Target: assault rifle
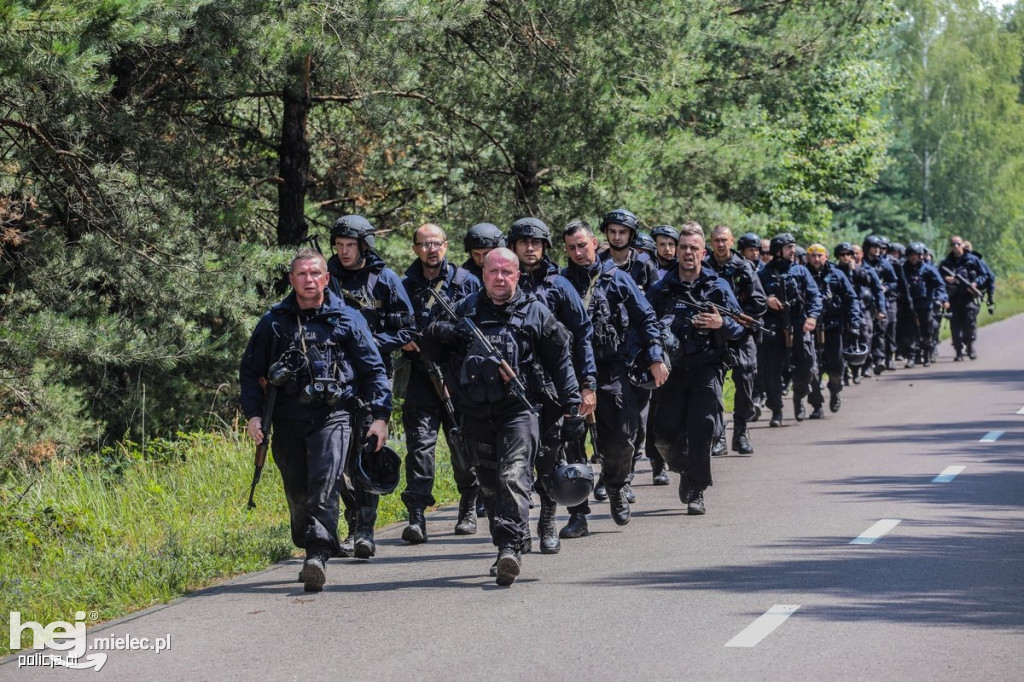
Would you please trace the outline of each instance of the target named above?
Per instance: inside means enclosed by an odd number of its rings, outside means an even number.
[[[451,305],[436,291],[432,288],[425,289],[437,302],[452,321],[457,323],[461,320],[471,331],[476,341],[481,344],[488,356],[499,365],[502,373],[507,377],[506,382],[509,390],[530,413],[535,416],[539,415],[537,408],[531,404],[526,394],[526,387],[507,361],[500,352],[470,319],[458,317]]]
[[[762,332],[770,336],[774,336],[775,332],[765,326],[763,322],[744,313],[730,308],[709,302],[700,303],[683,299],[678,299],[685,305],[700,312],[711,312],[713,308],[721,315],[732,319],[744,327],[753,331]]]
[[[977,288],[975,284],[964,277],[945,266],[941,266],[942,270],[950,276],[953,277],[963,285],[967,287],[969,292],[974,296],[980,299],[982,297],[982,293]]]
[[[421,354],[421,359],[424,363],[429,377],[440,400],[447,421],[446,428],[446,439],[451,453],[456,462],[464,470],[468,470],[473,464],[468,460],[467,452],[453,403],[440,366],[436,363],[426,359]]]
[[[592,412],[585,417],[585,424],[587,433],[589,433],[593,454],[590,462],[597,463],[603,462],[603,458],[600,453],[598,447],[598,438],[596,424],[596,414]],[[584,462],[587,460],[584,456]]]
[[[272,427],[272,417],[276,399],[277,387],[269,383],[267,391],[264,413],[261,418],[261,429],[263,433],[263,441],[256,447],[254,459],[254,473],[250,490],[247,508],[252,509],[256,507],[254,496],[255,490],[261,478],[262,471],[265,464],[269,446]]]

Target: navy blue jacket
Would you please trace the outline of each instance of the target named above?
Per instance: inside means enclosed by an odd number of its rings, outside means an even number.
[[[593,327],[590,317],[584,309],[581,298],[568,280],[560,274],[558,266],[545,257],[531,273],[521,268],[519,287],[524,291],[533,294],[552,311],[560,322],[565,325],[573,340],[573,362],[578,383],[583,387],[595,388],[596,383],[597,369],[591,342]]]
[[[687,356],[695,358],[710,351],[719,351],[716,357],[723,357],[727,342],[740,339],[747,330],[732,318],[723,316],[723,326],[719,329],[706,334],[698,331],[692,324],[692,318],[700,312],[682,301],[698,304],[708,302],[735,310],[740,307],[729,283],[714,271],[702,267],[698,278],[692,283],[680,280],[678,268],[669,271],[647,291],[647,297],[653,308],[660,324],[668,324],[680,343],[680,356],[672,358],[674,363],[686,362]]]
[[[243,355],[240,368],[241,407],[245,417],[261,416],[264,408],[264,393],[259,381],[286,350],[303,348],[299,338],[300,318],[306,348],[332,343],[337,356],[339,386],[345,391],[337,408],[306,406],[298,404],[298,395],[310,381],[309,370],[299,372],[294,380],[278,390],[274,411],[274,417],[297,419],[313,418],[349,408],[346,403],[356,395],[369,404],[369,410],[375,419],[389,420],[392,407],[391,394],[383,361],[364,318],[353,308],[347,307],[339,297],[327,289],[324,303],[319,309],[299,311],[294,292],[266,312],[257,324]]]
[[[958,258],[952,252],[943,260],[939,267],[940,273],[943,277],[949,276],[942,268],[948,269],[972,282],[980,292],[985,292],[989,284],[986,272],[987,268],[976,255],[970,252],[966,252]],[[958,282],[952,284],[946,283],[947,291],[950,301],[964,301],[973,298],[969,288]]]
[[[842,327],[846,331],[859,333],[863,322],[863,315],[860,299],[844,272],[832,263],[826,261],[818,272],[809,268],[822,297],[823,305],[822,315],[818,325],[823,329]]]
[[[884,287],[876,271],[870,267],[861,266],[848,269],[841,265],[837,266],[849,279],[857,294],[862,306],[862,312],[866,315],[871,311],[887,314],[888,308]]]
[[[625,262],[617,267],[627,273],[642,291],[647,291],[650,286],[660,278],[658,271],[658,265],[648,253],[629,247],[629,256]],[[615,263],[612,259],[612,249],[608,249],[598,254],[599,261]]]
[[[618,347],[598,357],[597,348],[594,349],[597,363],[618,362],[630,363],[640,352],[646,355],[640,359],[648,364],[662,361],[661,337],[654,311],[638,286],[631,277],[611,260],[602,261],[598,259],[587,269],[570,262],[560,273],[570,282],[582,300],[588,301],[587,311],[595,327],[602,322],[596,319],[601,298],[607,301],[616,328],[622,335]],[[588,296],[593,281],[593,293]]]
[[[743,312],[756,319],[760,319],[767,309],[766,298],[763,287],[753,264],[733,249],[729,257],[724,264],[719,264],[712,253],[707,254],[703,262],[703,269],[707,269],[716,273],[728,282]]]
[[[874,269],[882,283],[887,301],[909,301],[909,294],[905,280],[902,275],[902,268],[898,268],[896,264],[886,255],[881,255],[872,261],[865,252],[861,267],[866,265]]]
[[[820,319],[822,311],[822,302],[821,295],[813,278],[805,266],[793,263],[782,258],[776,258],[759,271],[759,277],[767,297],[774,296],[785,303],[790,303],[791,327],[800,330],[806,318]],[[776,311],[769,308],[763,318],[766,325],[776,329],[781,326],[784,311]]]
[[[944,302],[948,301],[945,283],[935,267],[920,260],[915,266],[908,262],[904,264],[904,273],[908,283],[912,305],[916,309],[927,309],[932,307],[933,301]]]
[[[442,262],[438,276],[429,280],[425,276],[421,262],[417,259],[406,269],[402,284],[413,306],[416,333],[420,333],[433,321],[439,317],[444,320],[444,314],[433,297],[427,292],[428,288],[434,289],[452,306],[466,297],[482,288],[481,281],[467,270],[450,263],[446,260]]]

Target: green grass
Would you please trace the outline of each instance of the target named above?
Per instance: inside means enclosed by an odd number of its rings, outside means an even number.
[[[269,460],[256,493],[257,509],[245,509],[252,472],[253,448],[235,433],[182,434],[177,440],[151,442],[144,458],[135,444],[79,461],[56,460],[37,472],[5,472],[0,490],[0,603],[21,612],[23,621],[73,620],[75,611],[96,612],[101,622],[174,598],[232,575],[262,569],[297,552],[291,544],[281,478]],[[439,443],[435,497],[442,506],[458,498],[443,440]],[[397,492],[382,498],[377,526],[388,525],[406,516]],[[404,437],[394,433],[389,444],[404,453]],[[0,655],[10,653],[8,638],[0,638]]]

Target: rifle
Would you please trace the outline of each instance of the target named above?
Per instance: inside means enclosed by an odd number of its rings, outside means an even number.
[[[254,472],[250,490],[247,508],[252,509],[256,507],[254,496],[255,490],[261,478],[262,471],[266,461],[272,428],[272,416],[276,399],[277,387],[270,383],[266,396],[266,401],[264,413],[261,418],[261,428],[264,436],[262,442],[256,446],[254,461]]]
[[[469,470],[474,464],[470,462],[458,422],[456,418],[455,409],[441,369],[439,365],[421,356],[432,384],[441,402],[447,420],[446,429],[446,439],[451,453],[458,466],[463,470]]]
[[[720,315],[731,318],[742,326],[756,332],[762,332],[770,336],[774,336],[775,332],[765,326],[763,322],[744,313],[730,308],[709,302],[701,303],[682,299],[678,299],[687,306],[700,312],[711,312],[712,309],[716,310]]]
[[[966,286],[971,294],[976,297],[981,298],[982,294],[977,288],[975,284],[956,272],[943,265],[944,266],[940,266],[944,272],[958,280],[961,284]]]
[[[589,434],[592,448],[594,453],[591,462],[598,463],[603,460],[598,448],[598,438],[596,426],[596,416],[594,412],[590,412],[585,418],[586,429]]]
[[[464,317],[460,318],[448,302],[436,291],[432,288],[425,289],[437,302],[452,321],[457,322],[461,320],[469,327],[476,341],[480,343],[490,358],[496,362],[505,376],[509,377],[506,383],[509,390],[532,415],[539,416],[537,408],[532,405],[526,395],[526,388],[522,381],[504,357],[487,338],[472,320]]]

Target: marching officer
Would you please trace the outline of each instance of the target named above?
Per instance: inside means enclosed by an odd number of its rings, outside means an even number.
[[[829,409],[834,413],[839,411],[842,401],[840,394],[842,390],[845,362],[843,354],[844,340],[848,337],[859,337],[862,320],[862,311],[859,298],[845,273],[829,261],[826,248],[820,244],[813,244],[807,248],[808,268],[822,297],[822,312],[814,333],[814,342],[817,354],[818,373],[812,377],[811,390],[809,401],[813,408],[810,419],[819,419],[823,417],[823,398],[821,390],[821,375],[828,373]]]
[[[717,225],[712,229],[711,236],[712,251],[704,260],[702,266],[727,281],[743,312],[755,319],[760,319],[767,309],[766,298],[762,285],[752,264],[732,248],[734,239],[730,228],[726,225]],[[760,411],[754,403],[754,382],[757,369],[757,348],[753,331],[744,329],[741,337],[731,343],[735,358],[732,367],[732,377],[735,387],[732,450],[741,454],[753,454],[754,450],[749,438],[748,423],[757,419]],[[726,455],[724,427],[712,451],[713,455]]]
[[[886,255],[888,244],[884,238],[876,235],[868,235],[863,242],[863,263],[875,270],[883,284],[886,300],[886,314],[884,318],[876,318],[872,341],[872,357],[874,361],[874,374],[881,374],[884,370],[895,370],[894,357],[897,345],[896,333],[898,322],[898,313],[900,302],[907,300],[906,283],[900,273],[894,268],[892,260]]]
[[[567,329],[572,339],[572,356],[575,375],[581,390],[580,418],[585,417],[595,409],[597,370],[591,345],[593,326],[579,295],[568,280],[559,273],[558,266],[548,258],[547,252],[552,246],[549,227],[540,219],[528,217],[514,221],[508,234],[509,248],[516,252],[520,265],[519,289],[533,295],[550,310]],[[566,444],[562,439],[563,420],[561,407],[554,396],[543,394],[541,420],[541,447],[537,462],[538,478],[552,473],[560,460]],[[541,501],[538,529],[541,553],[551,554],[559,552],[560,542],[556,526],[557,503],[551,499],[543,486],[535,486]],[[583,421],[577,420],[579,428],[575,436],[583,440]],[[570,514],[586,504],[570,508]]]
[[[506,245],[505,237],[498,227],[490,223],[479,223],[472,226],[467,232],[463,241],[464,249],[468,257],[461,267],[478,279],[482,278],[482,265],[484,257],[492,250]]]
[[[935,300],[939,301],[942,310],[950,308],[945,284],[937,269],[924,261],[925,245],[920,242],[911,242],[906,249],[906,261],[904,265],[904,273],[907,280],[910,293],[909,313],[912,321],[908,326],[907,337],[903,345],[907,350],[907,367],[913,367],[917,362],[929,367],[932,360],[934,351],[933,340],[933,316]]]
[[[365,435],[377,439],[378,451],[388,438],[387,422],[391,411],[391,393],[384,364],[364,317],[328,289],[329,273],[324,257],[312,249],[299,250],[292,259],[289,277],[293,292],[262,316],[249,341],[240,366],[241,404],[249,436],[260,445],[271,426],[262,422],[265,398],[262,384],[276,395],[271,422],[273,426],[273,460],[281,473],[290,515],[292,543],[306,551],[301,577],[306,591],[320,591],[326,580],[325,566],[330,556],[342,555],[338,534],[340,488],[354,426],[356,398],[366,401],[371,419]]]
[[[390,378],[392,374],[391,353],[399,349],[411,340],[413,333],[412,307],[399,278],[375,251],[374,227],[366,218],[360,215],[345,215],[336,220],[331,231],[331,243],[334,253],[327,262],[328,269],[347,304],[361,313],[369,327]],[[374,530],[380,496],[361,489],[349,469],[341,492],[349,534],[342,543],[342,555],[353,555],[366,560],[375,554]],[[367,424],[357,423],[354,429],[356,443]],[[355,460],[349,457],[349,466]],[[365,422],[364,416],[357,422]]]
[[[794,262],[796,243],[792,234],[784,233],[772,237],[769,247],[772,259],[758,274],[767,297],[767,310],[764,316],[765,325],[775,330],[775,336],[762,336],[759,363],[764,365],[767,398],[766,403],[773,413],[769,425],[776,428],[782,425],[782,377],[784,365],[789,361],[792,367],[794,413],[797,421],[802,421],[806,415],[802,400],[809,393],[811,377],[815,374],[815,356],[811,334],[815,329],[822,310],[821,297],[813,278],[805,267]]]
[[[669,329],[678,341],[678,349],[671,358],[673,370],[660,390],[658,408],[652,414],[656,444],[671,471],[680,473],[679,498],[692,516],[705,514],[704,490],[712,484],[711,453],[714,438],[723,429],[722,384],[730,356],[729,344],[743,337],[744,328],[730,318],[723,318],[712,304],[735,309],[739,307],[728,282],[702,266],[705,245],[703,229],[694,222],[681,227],[677,251],[678,267],[653,285],[647,296],[659,320],[669,321]]]
[[[591,318],[594,329],[592,344],[597,366],[597,394],[596,422],[603,479],[606,486],[613,521],[618,525],[626,525],[630,519],[630,506],[626,492],[634,454],[640,409],[627,372],[628,365],[634,361],[651,371],[655,385],[661,385],[669,373],[663,361],[659,330],[651,307],[633,279],[610,260],[600,261],[597,256],[598,241],[586,221],[577,220],[569,223],[563,231],[563,239],[570,262],[561,272],[574,286]],[[569,522],[560,531],[560,538],[576,538],[589,534],[586,516],[590,512],[588,508],[571,512]]]
[[[478,473],[490,523],[492,541],[499,551],[493,569],[498,585],[510,586],[521,572],[521,558],[529,533],[529,504],[533,469],[539,446],[539,422],[534,408],[549,381],[556,399],[565,416],[578,416],[581,400],[569,352],[571,340],[565,328],[543,304],[517,287],[520,274],[518,257],[503,246],[488,253],[483,265],[484,290],[471,293],[453,309],[459,320],[437,320],[425,330],[420,344],[424,353],[438,362],[453,352],[459,360],[459,394],[466,445],[478,462]],[[521,387],[519,394],[509,391],[509,385]]]
[[[946,284],[951,314],[950,325],[955,356],[954,361],[963,361],[965,347],[968,358],[974,360],[977,356],[974,346],[977,328],[977,316],[980,306],[982,293],[989,285],[985,267],[978,257],[966,250],[964,240],[955,234],[950,240],[950,251],[939,267]]]
[[[400,496],[408,511],[408,524],[402,534],[402,539],[411,544],[426,542],[428,537],[424,512],[426,507],[436,504],[432,493],[435,476],[435,451],[439,431],[443,426],[452,456],[452,471],[461,498],[455,529],[456,535],[476,534],[478,509],[477,501],[479,488],[476,471],[466,462],[458,460],[461,443],[454,442],[453,433],[458,427],[460,417],[453,401],[448,401],[456,411],[451,416],[445,413],[444,387],[456,388],[443,367],[420,355],[418,337],[439,314],[439,310],[428,290],[432,290],[454,305],[482,287],[480,281],[466,270],[447,262],[447,237],[439,225],[424,223],[413,234],[413,247],[417,258],[407,269],[402,283],[413,305],[417,338],[403,346],[404,358],[409,364],[409,376],[402,418],[406,439],[406,487]]]
[[[874,268],[863,266],[857,259],[856,254],[858,247],[847,242],[843,242],[834,247],[833,254],[837,262],[837,266],[850,281],[861,304],[862,316],[859,339],[861,345],[869,350],[872,346],[872,337],[875,324],[885,318],[887,307],[884,288]],[[859,384],[862,376],[871,376],[870,363],[865,363],[859,367],[848,367],[853,384]]]
[[[675,252],[678,239],[678,232],[672,225],[660,225],[653,228],[651,232],[651,237],[655,240],[656,248],[656,254],[655,261],[657,269],[657,273],[659,280],[669,270],[676,266],[675,259]]]

